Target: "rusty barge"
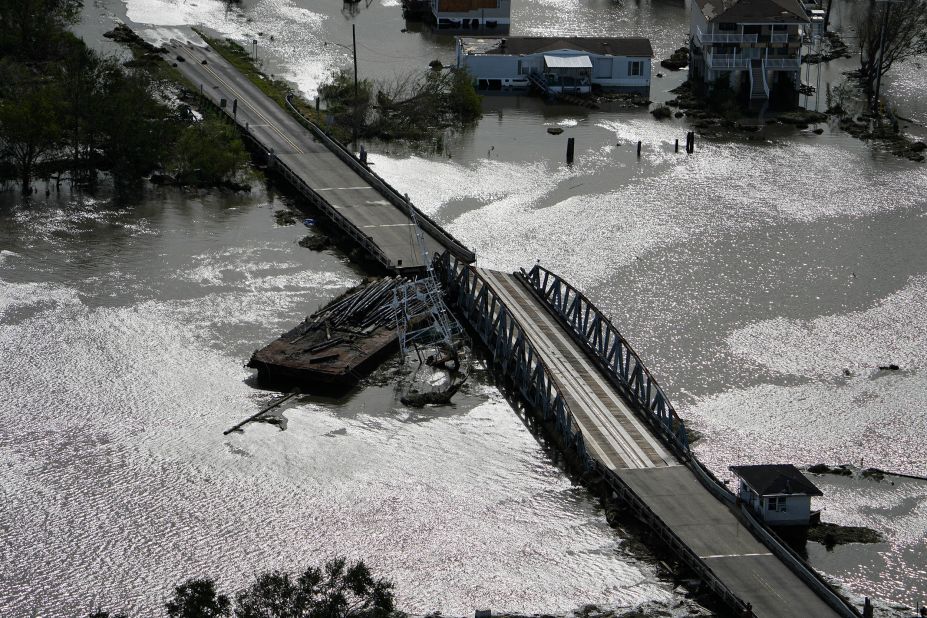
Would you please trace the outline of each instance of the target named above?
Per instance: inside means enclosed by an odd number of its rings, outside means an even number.
[[[307,390],[343,390],[351,387],[368,374],[384,359],[398,349],[398,338],[393,307],[393,288],[406,281],[402,276],[366,282],[336,299],[263,348],[254,352],[247,366],[256,369],[258,381],[262,387],[283,388],[297,386]]]

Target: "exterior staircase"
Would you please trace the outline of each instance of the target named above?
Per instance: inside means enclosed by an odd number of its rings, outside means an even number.
[[[750,100],[768,100],[769,96],[769,90],[766,78],[766,70],[762,59],[751,59],[750,68]]]
[[[526,75],[532,86],[544,96],[547,102],[559,101],[592,109],[599,109],[599,105],[591,100],[560,92],[556,92],[552,90],[543,76],[535,71]]]

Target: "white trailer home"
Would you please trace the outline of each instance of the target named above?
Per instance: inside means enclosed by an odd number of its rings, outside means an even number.
[[[594,88],[608,91],[649,95],[653,52],[648,38],[627,38],[491,37],[485,38],[457,37],[457,67],[468,69],[480,91],[527,89],[532,81],[555,93],[588,93]]]

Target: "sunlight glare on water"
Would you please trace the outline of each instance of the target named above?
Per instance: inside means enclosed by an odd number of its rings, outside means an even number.
[[[241,367],[249,352],[358,279],[339,259],[294,246],[301,230],[274,226],[268,209],[241,200],[235,209],[168,198],[147,207],[148,217],[95,205],[94,217],[78,207],[19,212],[8,221],[0,267],[0,360],[8,371],[0,386],[0,458],[5,472],[0,481],[0,522],[5,526],[0,607],[5,615],[71,616],[93,604],[150,616],[172,586],[187,576],[213,574],[227,591],[245,585],[257,571],[274,568],[297,569],[335,555],[360,558],[396,582],[401,609],[418,614],[438,609],[459,616],[480,607],[523,612],[565,612],[587,602],[616,607],[673,600],[671,588],[655,579],[653,568],[630,556],[586,491],[567,480],[494,388],[474,380],[453,408],[428,414],[403,409],[394,388],[371,386],[340,404],[304,399],[287,409],[288,430],[253,423],[241,436],[221,433],[274,397],[244,383],[251,372]],[[48,262],[71,266],[46,270]]]

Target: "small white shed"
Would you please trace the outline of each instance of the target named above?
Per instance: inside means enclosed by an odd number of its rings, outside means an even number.
[[[820,514],[811,510],[811,497],[822,496],[822,492],[793,465],[789,464],[767,465],[735,466],[728,468],[739,478],[740,483],[737,496],[744,503],[750,506],[760,519],[773,526],[810,526],[812,516]]]

